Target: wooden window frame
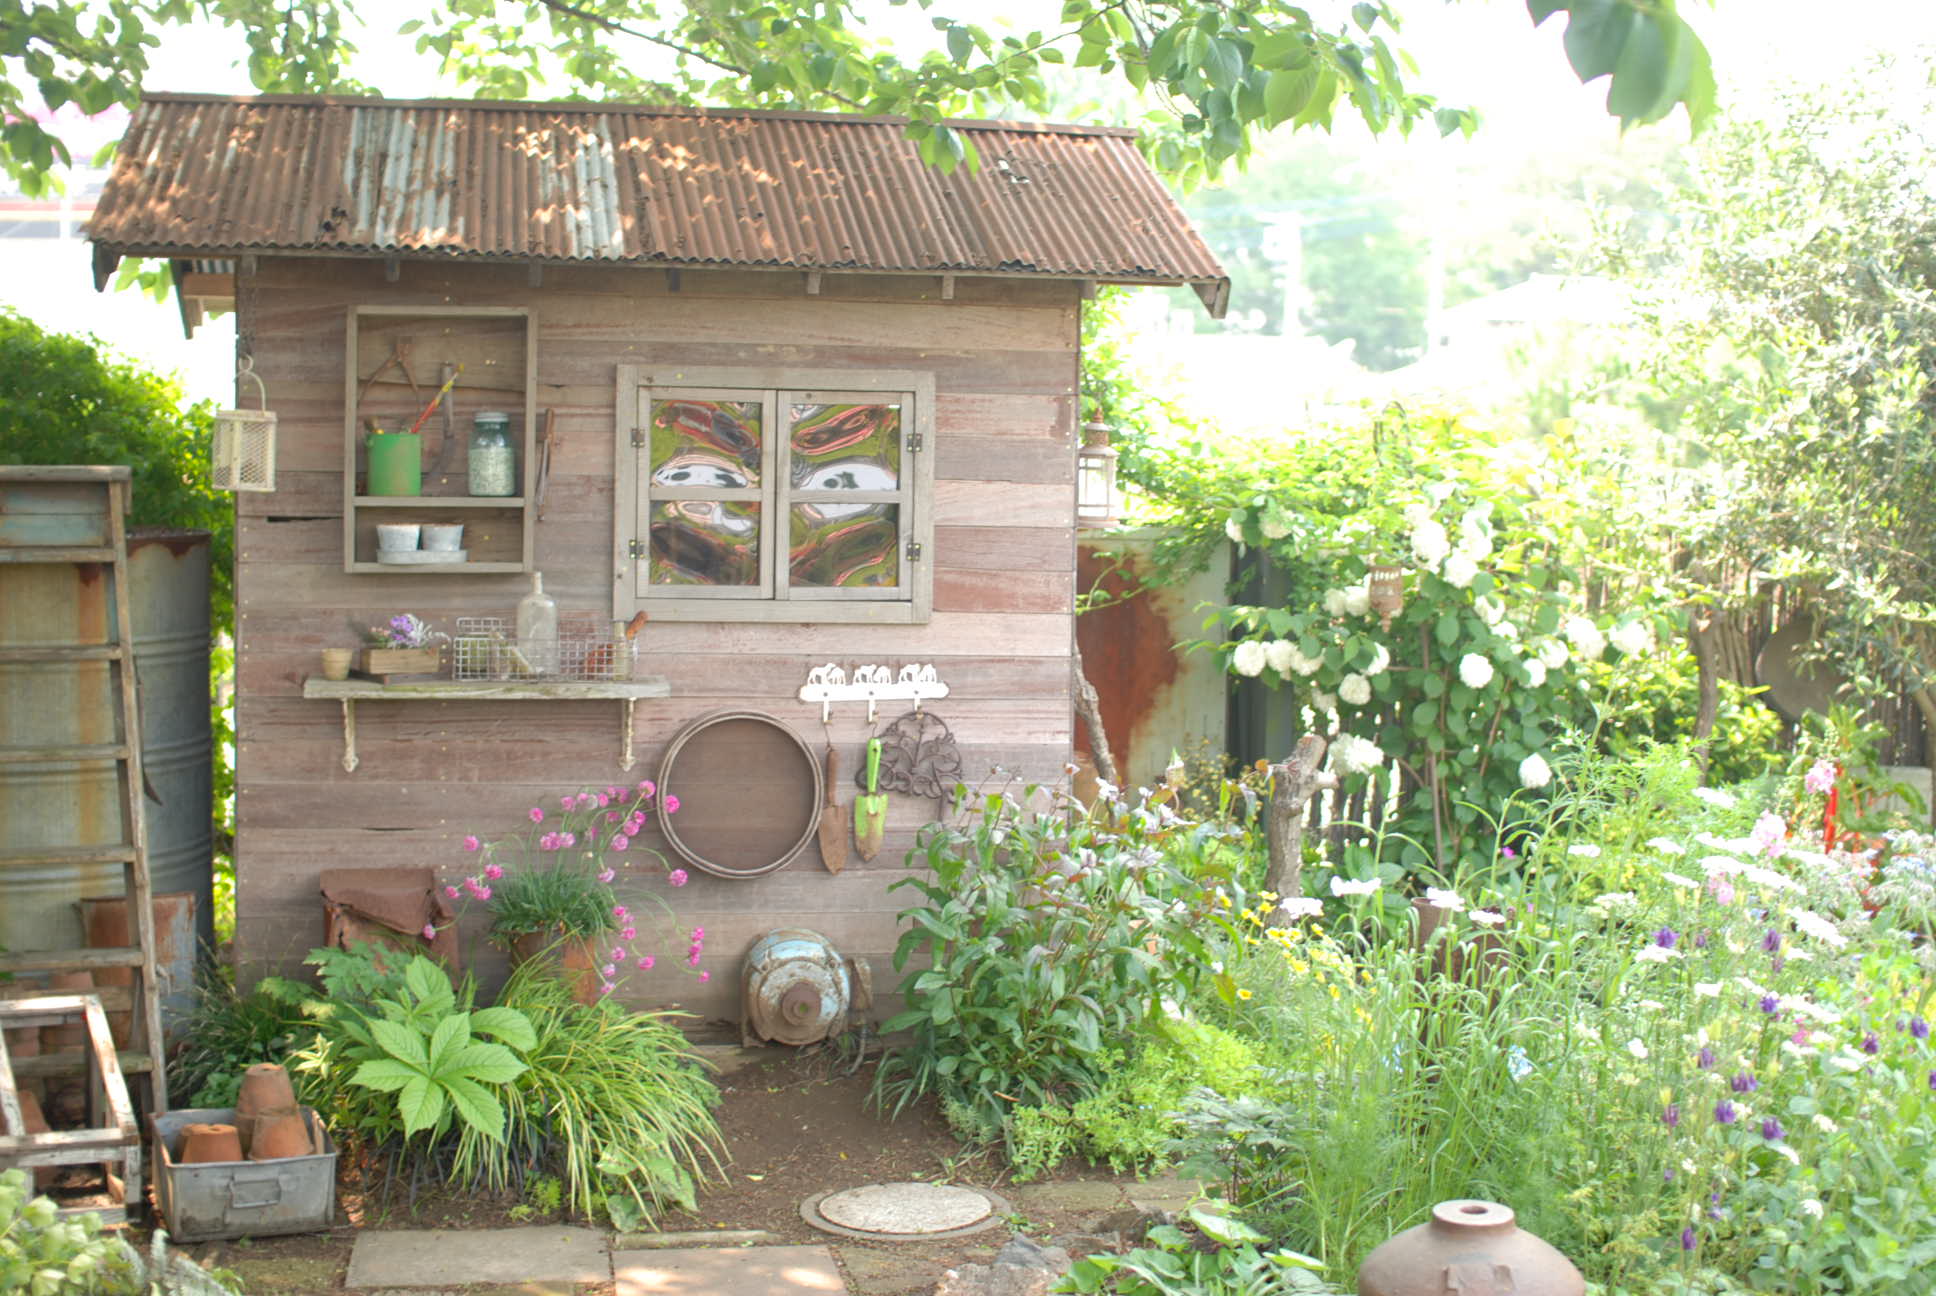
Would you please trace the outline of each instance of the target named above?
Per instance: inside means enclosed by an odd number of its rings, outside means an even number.
[[[614,477],[614,619],[628,619],[641,610],[663,621],[923,624],[932,614],[934,500],[933,373],[890,370],[808,370],[774,367],[699,367],[620,365],[617,374]],[[901,484],[892,492],[839,492],[840,500],[856,503],[892,503],[897,505],[903,582],[898,590],[789,587],[784,559],[791,531],[789,403],[806,399],[860,400],[870,396],[893,397],[904,402]],[[657,392],[763,402],[762,482],[758,488],[654,487],[649,483],[650,403]],[[648,556],[634,556],[632,541],[645,539],[652,500],[682,498],[727,499],[744,495],[761,503],[761,583],[742,587],[649,586],[644,578]]]

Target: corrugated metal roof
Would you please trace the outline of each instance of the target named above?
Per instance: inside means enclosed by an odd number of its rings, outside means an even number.
[[[137,109],[87,231],[101,252],[180,256],[266,252],[392,256],[452,255],[494,259],[1034,276],[1198,285],[1208,301],[1228,294],[1222,270],[1123,129],[961,122],[980,154],[982,169],[945,174],[921,162],[901,119],[566,103],[151,95]]]

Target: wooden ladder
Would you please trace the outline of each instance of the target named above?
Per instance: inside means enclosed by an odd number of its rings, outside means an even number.
[[[0,785],[40,763],[115,762],[120,841],[66,845],[24,844],[0,822],[0,904],[6,904],[6,866],[73,868],[122,865],[132,946],[0,952],[0,973],[33,974],[130,969],[131,985],[101,985],[90,992],[107,1011],[132,1014],[132,1031],[115,1067],[145,1086],[148,1112],[167,1111],[157,977],[155,918],[146,847],[141,741],[128,570],[126,516],[131,490],[131,470],[124,466],[82,467],[0,466],[0,603],[5,603],[8,572],[26,565],[73,565],[77,591],[104,575],[110,580],[106,636],[97,642],[0,645],[0,664],[104,662],[105,702],[113,720],[111,742],[86,742],[78,731],[72,741],[0,746]],[[85,1074],[100,1067],[93,1047],[11,1060],[10,1086],[14,1077]],[[0,1001],[45,996],[49,990],[16,980],[0,987]],[[129,1207],[140,1208],[139,1184],[129,1183]]]

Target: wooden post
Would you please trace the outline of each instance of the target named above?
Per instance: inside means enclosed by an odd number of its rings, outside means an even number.
[[[1320,769],[1328,746],[1324,738],[1313,733],[1300,737],[1291,756],[1283,762],[1271,765],[1271,798],[1266,814],[1268,864],[1264,888],[1277,894],[1280,899],[1301,894],[1301,882],[1304,806],[1320,787],[1335,785],[1335,778]],[[1266,921],[1273,926],[1284,926],[1289,921],[1275,908]]]
[[[1099,777],[1121,789],[1122,782],[1108,747],[1107,737],[1102,724],[1098,694],[1087,678],[1080,649],[1076,646],[1073,650],[1072,668],[1074,677],[1076,714],[1082,721],[1090,740],[1091,755]]]

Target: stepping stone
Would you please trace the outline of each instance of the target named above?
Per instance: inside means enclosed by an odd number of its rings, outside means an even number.
[[[378,1230],[358,1233],[344,1285],[353,1289],[436,1288],[473,1284],[561,1284],[609,1282],[611,1271],[603,1232],[562,1226],[484,1230]]]
[[[757,1246],[741,1248],[705,1248],[615,1251],[611,1257],[617,1296],[840,1296],[848,1291],[830,1249],[824,1246]]]
[[[1008,1191],[1016,1209],[1025,1215],[1055,1212],[1085,1212],[1110,1209],[1122,1205],[1124,1199],[1121,1188],[1114,1182],[1075,1180],[1023,1185]]]

